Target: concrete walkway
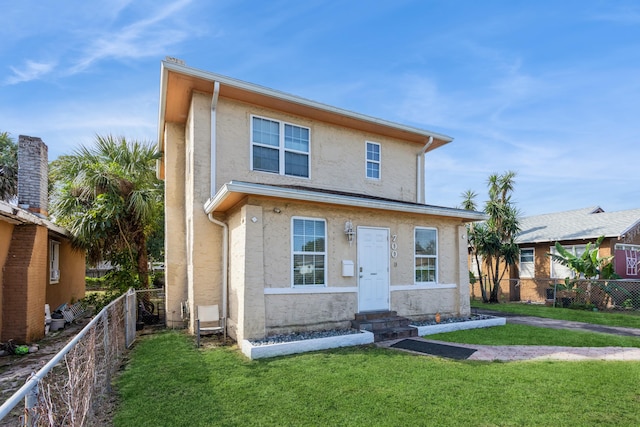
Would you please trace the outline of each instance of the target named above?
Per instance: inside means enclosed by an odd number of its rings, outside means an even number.
[[[477,351],[466,360],[491,361],[561,360],[567,361],[604,360],[629,361],[640,361],[640,348],[624,347],[567,347],[545,346],[496,346],[454,343],[426,339],[418,337],[413,339],[467,348]],[[484,314],[507,318],[507,323],[520,324],[557,329],[582,330],[592,332],[606,333],[624,336],[632,336],[640,338],[640,329],[604,326],[585,323],[550,319],[483,310],[477,310],[477,314]],[[395,340],[378,343],[379,347],[389,347],[401,340]]]

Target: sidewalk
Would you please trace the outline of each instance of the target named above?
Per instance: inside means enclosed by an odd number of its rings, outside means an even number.
[[[636,361],[640,360],[640,348],[630,347],[567,347],[545,346],[495,346],[454,343],[418,338],[413,339],[459,347],[477,350],[466,360],[489,361],[519,361],[534,360],[583,361],[587,360]],[[475,313],[507,318],[507,323],[519,324],[558,329],[581,330],[592,332],[606,333],[624,336],[640,337],[640,329],[606,326],[577,322],[518,315],[488,310],[474,310]],[[389,347],[401,340],[394,340],[377,344],[381,347]]]

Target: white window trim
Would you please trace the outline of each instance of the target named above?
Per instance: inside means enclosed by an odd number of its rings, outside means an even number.
[[[53,240],[49,240],[49,267],[50,277],[49,284],[55,284],[59,283],[60,277],[60,267],[59,263],[60,253],[60,242]]]
[[[290,281],[292,289],[320,288],[324,288],[328,287],[328,270],[327,238],[328,232],[326,219],[322,218],[293,216],[290,222],[290,245],[290,262],[289,266],[291,275]],[[323,222],[325,226],[324,247],[324,252],[296,252],[294,249],[294,220],[300,220],[319,221]],[[294,261],[294,257],[296,254],[319,255],[324,255],[324,284],[295,285]]]
[[[414,256],[413,271],[414,285],[421,285],[432,284],[434,285],[438,283],[439,267],[439,242],[438,229],[433,227],[414,227],[413,238],[413,248]],[[435,231],[436,251],[436,255],[416,255],[416,230],[431,230]],[[435,258],[435,277],[433,282],[417,282],[415,277],[416,275],[416,271],[415,260],[418,258]]]
[[[519,261],[520,264],[519,275],[520,278],[535,278],[535,248],[521,248],[520,252]],[[531,251],[532,255],[532,261],[522,261],[522,251]]]
[[[586,250],[586,245],[562,245],[567,251],[571,252],[575,255],[584,253],[585,248]],[[556,279],[564,279],[567,277],[559,277],[556,272],[554,266],[554,261],[552,257],[548,257],[550,258],[550,274],[551,278]],[[555,254],[557,253],[555,246],[551,246],[550,253]],[[571,270],[569,276],[571,279],[575,278],[575,272]],[[563,268],[567,268],[568,267],[560,266]],[[581,251],[579,252],[579,248]]]
[[[382,170],[381,166],[382,152],[380,143],[369,141],[365,141],[365,175],[366,179],[377,181],[381,181],[381,174]],[[372,160],[368,158],[368,144],[376,145],[378,146],[379,160]],[[369,177],[367,171],[368,173],[368,163],[378,164],[378,177]]]
[[[311,128],[293,123],[269,117],[257,115],[250,115],[250,170],[257,172],[274,174],[275,172],[256,170],[254,169],[253,160],[253,147],[255,146],[273,149],[277,149],[279,158],[279,168],[278,175],[286,176],[292,178],[296,178],[308,180],[311,179]],[[253,141],[253,126],[254,118],[267,120],[279,123],[279,146],[277,147],[258,143]],[[289,125],[305,129],[309,131],[308,152],[285,148],[285,125]],[[308,158],[308,176],[306,177],[295,175],[291,175],[285,174],[285,152],[289,152],[306,155]]]

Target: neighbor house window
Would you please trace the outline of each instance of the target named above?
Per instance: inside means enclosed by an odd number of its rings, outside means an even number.
[[[50,284],[54,284],[59,282],[60,277],[59,262],[59,250],[60,244],[58,241],[50,240],[49,242],[50,246],[49,251],[50,275]]]
[[[258,117],[252,117],[251,142],[252,153],[251,160],[251,170],[275,173],[283,175],[301,177],[309,177],[310,129],[274,120]]]
[[[380,144],[371,142],[366,142],[366,177],[372,179],[380,179],[380,165],[381,161],[380,154]]]
[[[534,263],[534,248],[524,248],[520,250],[520,278],[532,278],[535,276]]]
[[[569,268],[561,264],[557,261],[551,258],[551,277],[559,279],[571,278],[575,278],[575,273]],[[577,256],[581,256],[584,252],[586,248],[586,245],[563,246],[564,249]],[[554,246],[552,246],[550,252],[550,253],[555,254],[559,254]]]
[[[316,285],[326,285],[325,279],[326,263],[326,221],[321,219],[297,218],[292,218],[292,260],[293,286]]]
[[[415,273],[415,283],[437,283],[437,230],[432,228],[416,228],[414,237]]]

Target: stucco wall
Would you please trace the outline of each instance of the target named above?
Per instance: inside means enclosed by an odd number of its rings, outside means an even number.
[[[230,292],[229,324],[231,329],[230,335],[240,338],[257,338],[265,335],[295,330],[347,327],[358,311],[358,276],[342,277],[342,260],[352,260],[357,267],[357,239],[350,245],[344,233],[344,222],[349,218],[355,227],[360,226],[388,228],[391,235],[397,235],[398,256],[390,260],[390,286],[391,310],[396,310],[400,315],[416,318],[426,318],[438,312],[445,316],[464,315],[469,313],[467,272],[466,267],[466,242],[463,227],[456,221],[433,217],[276,200],[259,197],[248,197],[242,207],[230,214],[229,225],[231,231]],[[291,266],[291,219],[296,216],[322,219],[326,220],[328,240],[326,266],[327,287],[316,288],[292,289]],[[432,227],[438,230],[438,283],[431,285],[414,285],[414,226]]]
[[[390,198],[405,201],[416,201],[416,156],[423,146],[412,143],[381,137],[377,135],[353,130],[311,120],[220,97],[216,110],[216,189],[225,183],[234,180],[272,184],[285,184],[318,187]],[[251,145],[250,140],[251,118],[254,115],[310,128],[310,178],[291,177],[270,173],[250,170]],[[365,175],[366,141],[381,143],[381,180],[367,179]],[[211,96],[195,93],[193,108],[198,123],[210,123]],[[209,152],[202,151],[201,155],[208,159]],[[208,179],[200,185],[209,185]]]
[[[4,275],[4,268],[8,253],[11,241],[12,232],[13,232],[14,225],[0,220],[0,307],[3,307],[3,301],[4,283],[3,279]],[[0,336],[2,329],[2,315],[0,315]]]
[[[59,251],[59,262],[60,278],[58,282],[52,285],[48,279],[46,282],[46,303],[49,304],[52,310],[64,303],[69,303],[76,302],[85,296],[85,275],[86,271],[85,260],[85,252],[72,249],[70,242],[66,239],[55,237],[49,237],[60,242]],[[50,272],[47,268],[47,278],[50,278]]]
[[[195,324],[195,306],[217,304],[221,307],[222,243],[222,230],[220,226],[212,224],[204,213],[204,204],[211,197],[210,186],[211,171],[210,166],[210,106],[201,101],[208,96],[195,92],[193,96],[186,128],[185,145],[186,152],[185,163],[186,176],[184,193],[185,201],[187,244],[187,274],[188,300],[192,303],[190,325],[192,330]]]
[[[172,123],[167,123],[165,131],[165,138],[167,142],[165,146],[165,182],[165,275],[167,327],[182,327],[184,324],[181,317],[181,302],[187,300],[186,243],[185,174],[185,131],[184,126]]]

